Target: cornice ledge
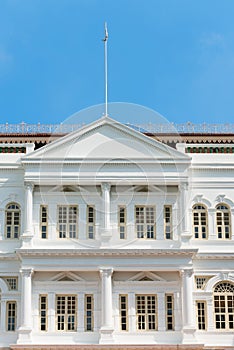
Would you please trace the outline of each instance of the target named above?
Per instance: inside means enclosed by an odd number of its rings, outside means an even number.
[[[6,261],[12,260],[10,261],[15,260],[19,260],[19,259],[16,253],[6,252],[7,253],[0,252],[0,260],[4,261],[8,260]]]
[[[195,260],[234,260],[234,253],[200,253],[196,255]]]
[[[175,257],[176,256],[180,257],[181,256],[193,258],[199,250],[197,249],[48,249],[47,251],[44,249],[34,249],[36,248],[29,249],[25,249],[19,248],[16,252],[18,256],[22,257],[27,256],[71,256],[128,256],[126,257],[133,256],[171,256]]]

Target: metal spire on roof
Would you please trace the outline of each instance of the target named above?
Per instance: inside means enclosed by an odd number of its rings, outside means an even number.
[[[105,21],[105,28],[104,26],[105,31],[105,35],[103,40],[104,44],[104,57],[105,75],[105,115],[103,116],[108,116],[108,82],[107,65],[107,45],[108,37],[107,24]]]

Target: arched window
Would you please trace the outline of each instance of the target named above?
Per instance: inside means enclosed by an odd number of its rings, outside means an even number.
[[[214,304],[215,324],[215,328],[218,329],[229,330],[233,330],[234,328],[234,286],[232,283],[228,282],[220,282],[214,289]]]
[[[5,237],[8,239],[18,239],[20,234],[20,221],[21,215],[20,206],[16,203],[11,203],[6,206],[5,215]]]
[[[193,206],[193,226],[194,238],[197,239],[207,239],[208,237],[208,225],[207,214],[207,210],[205,206],[200,204],[197,204]]]
[[[230,211],[228,206],[224,204],[219,204],[216,208],[216,220],[217,234],[217,238],[220,239],[229,239],[231,238]]]

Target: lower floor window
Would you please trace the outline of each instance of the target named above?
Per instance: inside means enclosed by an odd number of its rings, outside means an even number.
[[[128,297],[127,295],[120,295],[119,298],[120,316],[120,327],[122,331],[128,331]]]
[[[174,299],[172,294],[166,294],[165,298],[166,314],[166,329],[169,330],[173,330],[174,328]]]
[[[15,331],[16,329],[16,302],[14,301],[10,301],[8,302],[7,303],[7,331]]]
[[[93,331],[93,295],[85,295],[85,331]]]
[[[197,301],[196,305],[197,307],[197,328],[200,330],[206,330],[206,303],[203,301]]]
[[[223,282],[218,284],[215,288],[214,293],[214,305],[215,319],[215,323],[216,329],[234,330],[234,284],[227,282]]]
[[[57,330],[60,331],[75,331],[77,327],[76,317],[77,303],[77,297],[73,295],[57,295],[56,300],[56,318]]]
[[[137,325],[137,329],[140,330],[144,330],[149,331],[158,329],[157,328],[157,307],[156,302],[157,304],[157,299],[156,295],[136,295],[136,307]]]

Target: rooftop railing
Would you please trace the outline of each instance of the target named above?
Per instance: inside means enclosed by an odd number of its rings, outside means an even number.
[[[198,133],[211,134],[234,134],[234,124],[229,123],[223,124],[210,124],[206,123],[196,124],[190,122],[178,124],[174,123],[157,124],[153,123],[141,124],[136,124],[126,123],[126,125],[140,132],[161,133],[169,134],[170,133],[176,133],[183,134],[187,133],[194,134]],[[41,133],[58,134],[65,134],[82,128],[86,123],[74,124],[41,124],[39,123],[35,124],[31,124],[23,122],[18,124],[9,124],[11,123],[0,124],[0,134],[37,134]]]

